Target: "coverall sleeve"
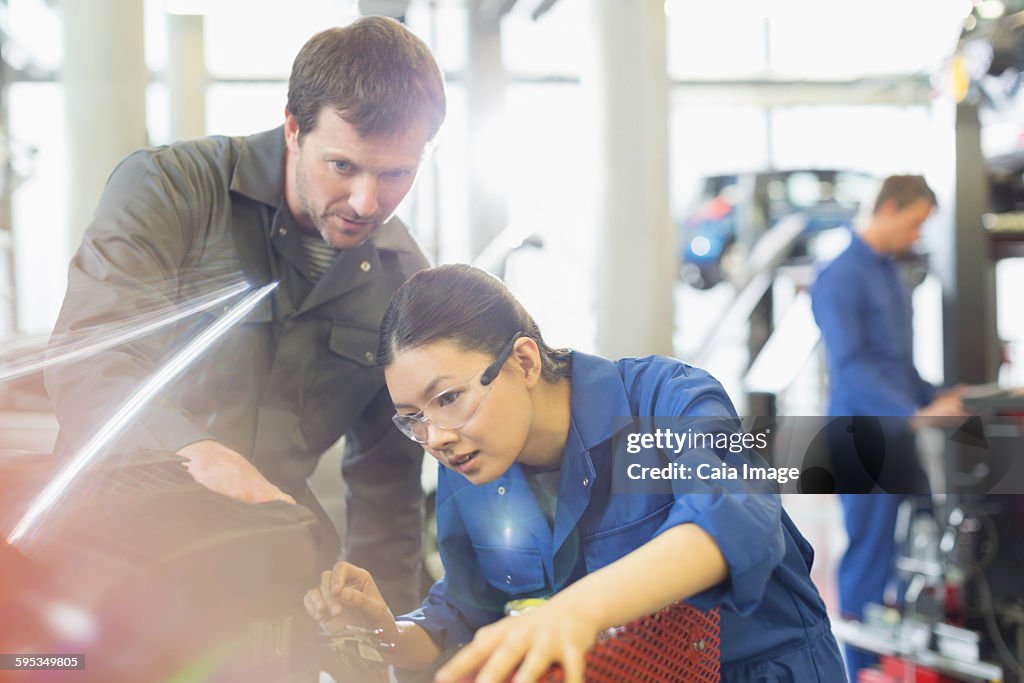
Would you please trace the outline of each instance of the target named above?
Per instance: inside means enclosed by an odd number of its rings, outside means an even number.
[[[829,269],[821,273],[812,290],[812,308],[834,371],[831,381],[839,386],[851,387],[846,393],[853,402],[854,414],[908,417],[914,413],[921,400],[927,398],[926,403],[934,396],[934,387],[929,391],[923,386],[916,392],[909,393],[902,385],[903,380],[886,371],[886,367],[871,353],[860,311],[859,291],[845,282]]]
[[[674,502],[665,521],[656,532],[656,536],[680,524],[692,523],[704,530],[715,542],[728,565],[729,575],[725,581],[688,599],[691,604],[700,608],[726,607],[740,614],[749,614],[755,610],[762,598],[770,577],[785,555],[785,542],[781,520],[781,503],[776,490],[765,482],[752,482],[740,478],[736,480],[695,479],[673,481]],[[739,431],[740,425],[730,400],[719,382],[706,372],[679,363],[663,364],[656,371],[660,376],[644,381],[651,389],[641,404],[646,404],[654,421],[654,427],[680,432],[681,418],[696,431],[703,430]],[[735,452],[727,449],[693,448],[682,452],[678,458],[689,467],[696,468],[702,463],[716,469],[724,461],[739,469],[745,461],[751,463],[751,453],[744,448]]]
[[[451,486],[443,469],[439,476],[437,495],[438,542],[445,569],[445,576],[434,584],[418,609],[402,616],[398,620],[411,621],[423,628],[442,651],[471,641],[474,633],[480,628],[503,617],[504,596],[491,587],[477,568],[479,564],[466,529],[452,495]]]
[[[51,358],[60,348],[155,320],[174,309],[180,286],[179,272],[196,233],[198,193],[209,190],[195,174],[175,165],[161,163],[160,157],[151,152],[137,152],[121,162],[109,179],[81,245],[70,264],[67,291],[50,345]],[[45,384],[62,430],[61,440],[65,448],[78,448],[94,434],[159,366],[173,344],[173,325],[80,360],[53,365],[45,371]],[[174,450],[196,441],[211,438],[196,419],[180,406],[172,405],[157,397],[111,447],[123,450],[160,449]]]

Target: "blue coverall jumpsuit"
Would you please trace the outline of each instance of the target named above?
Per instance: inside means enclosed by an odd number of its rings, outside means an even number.
[[[612,479],[627,464],[613,455],[612,437],[628,416],[699,416],[735,418],[734,408],[720,384],[706,372],[665,357],[629,358],[615,362],[573,351],[571,424],[562,460],[555,518],[550,524],[517,463],[495,481],[475,487],[455,471],[440,468],[437,513],[440,549],[447,574],[434,586],[418,611],[398,618],[416,621],[443,650],[470,641],[475,630],[500,618],[507,600],[552,595],[586,574],[610,564],[676,524],[696,523],[717,542],[731,572],[726,580],[687,601],[699,608],[720,608],[722,680],[728,682],[836,683],[847,680],[822,599],[808,576],[814,552],[781,507],[777,493],[747,493],[709,482],[697,482],[690,493],[625,494],[613,492]],[[722,463],[717,449],[686,453],[687,462]],[[657,465],[657,455],[630,455],[631,461]]]
[[[824,340],[830,383],[829,416],[878,416],[909,417],[918,408],[935,400],[936,388],[921,378],[913,363],[912,316],[910,296],[893,259],[877,253],[855,234],[848,248],[821,271],[812,290],[812,308]],[[874,494],[840,494],[849,543],[838,570],[840,607],[845,617],[861,619],[865,603],[881,603],[895,557],[894,529],[897,509],[904,495]],[[847,661],[851,680],[858,669],[870,666],[877,660],[873,655],[847,647]],[[899,457],[916,458],[916,452],[894,454]]]

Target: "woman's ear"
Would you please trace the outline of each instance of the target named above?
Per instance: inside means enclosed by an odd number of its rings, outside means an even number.
[[[529,337],[521,337],[514,344],[512,355],[515,365],[524,377],[528,388],[532,388],[541,378],[541,352],[535,340]]]

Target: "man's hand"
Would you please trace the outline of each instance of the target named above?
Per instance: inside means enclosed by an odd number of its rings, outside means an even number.
[[[940,393],[931,403],[918,409],[912,417],[911,422],[916,428],[923,427],[950,427],[959,425],[962,419],[967,416],[962,403],[962,398],[972,387],[968,385],[959,385]]]
[[[962,397],[971,389],[971,385],[958,385],[950,389],[940,393],[931,403],[921,408],[914,415],[918,417],[964,417],[967,415],[962,404]]]
[[[258,470],[239,453],[215,441],[207,440],[187,445],[177,452],[189,461],[184,465],[196,481],[213,491],[247,503],[262,503],[280,500],[294,505],[296,500],[263,477]]]

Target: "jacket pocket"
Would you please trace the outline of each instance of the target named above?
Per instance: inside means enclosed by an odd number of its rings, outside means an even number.
[[[537,549],[512,548],[497,546],[482,546],[474,544],[480,570],[486,580],[494,587],[504,593],[516,595],[540,591],[546,587],[542,557]]]
[[[379,338],[379,330],[342,323],[334,323],[331,328],[329,339],[329,348],[331,352],[366,367],[376,367],[376,354]]]
[[[637,519],[611,529],[601,530],[583,538],[585,563],[589,572],[595,571],[619,559],[649,541],[655,532],[666,519],[674,501],[671,501]]]

